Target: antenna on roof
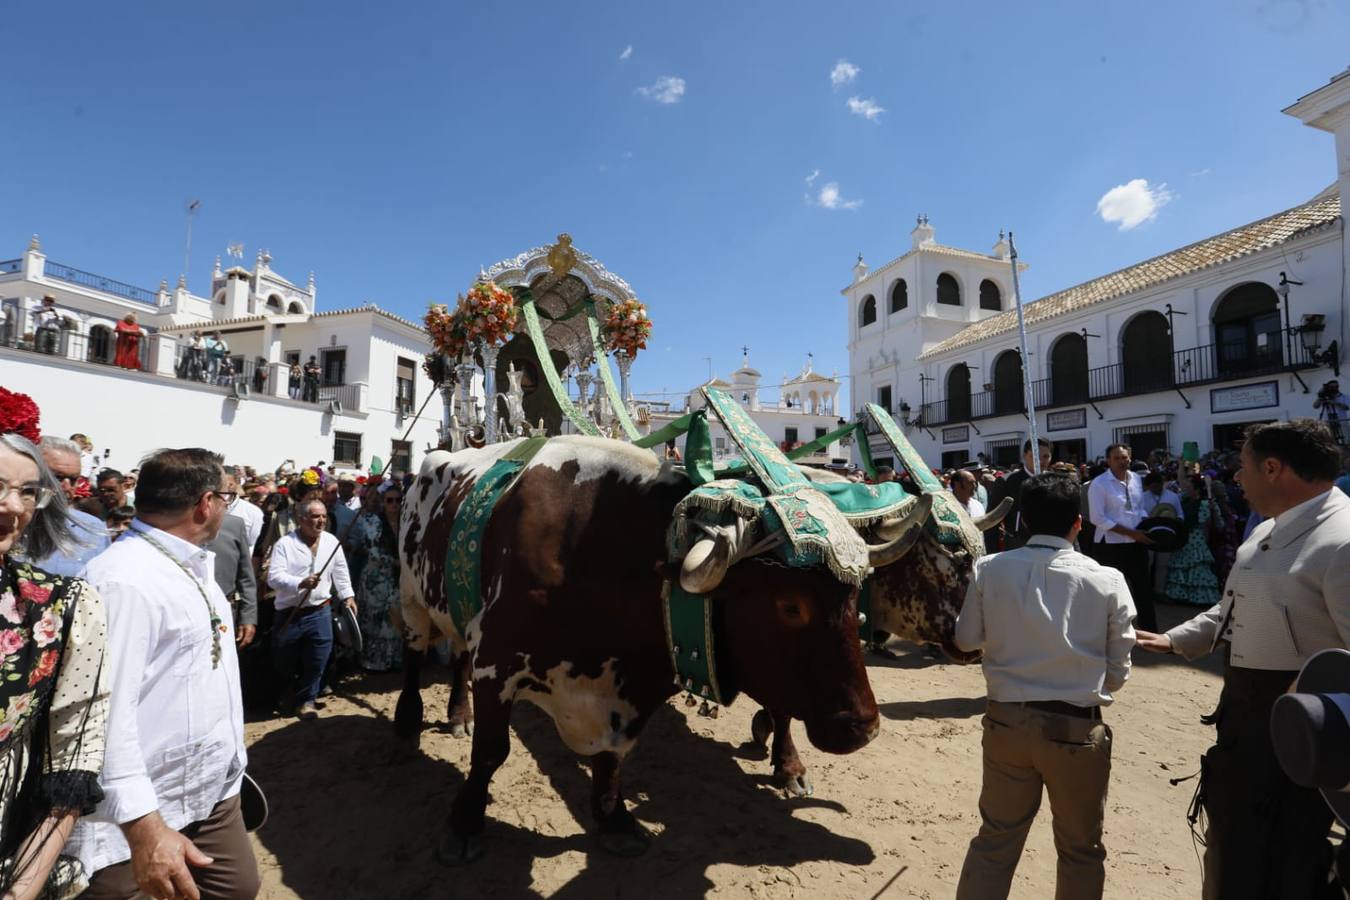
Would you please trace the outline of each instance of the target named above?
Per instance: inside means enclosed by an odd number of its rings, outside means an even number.
[[[190,269],[190,257],[191,249],[193,220],[197,211],[201,204],[199,200],[195,199],[191,199],[186,204],[187,223],[185,249],[185,259],[183,271],[183,275],[185,279]]]

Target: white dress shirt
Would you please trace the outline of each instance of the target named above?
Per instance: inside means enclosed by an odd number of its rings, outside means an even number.
[[[252,554],[263,529],[264,517],[262,510],[257,506],[238,496],[228,509],[228,514],[238,517],[245,523],[246,539],[248,543],[250,555]]]
[[[239,674],[230,606],[214,580],[212,553],[135,519],[127,533],[88,565],[86,577],[103,596],[108,616],[107,657],[111,698],[104,763],[100,781],[106,796],[94,814],[78,821],[69,852],[79,856],[88,873],[130,859],[130,850],[118,826],[158,810],[168,827],[177,830],[208,817],[215,805],[239,792],[246,762]],[[213,625],[201,592],[205,592],[219,620],[221,656],[218,667],[212,665]],[[186,571],[142,537],[148,535],[186,567]]]
[[[1121,573],[1075,551],[1065,539],[1036,533],[1022,548],[983,557],[975,563],[973,578],[955,627],[955,644],[964,651],[982,650],[988,698],[999,702],[1062,701],[1085,707],[1109,704],[1128,677],[1135,634],[1132,622],[1136,611]]]
[[[984,505],[977,497],[973,496],[963,506],[972,518],[976,518],[986,514],[986,510]]]
[[[1090,482],[1088,490],[1089,508],[1089,518],[1096,528],[1095,542],[1116,544],[1133,543],[1132,539],[1109,530],[1116,524],[1135,529],[1139,522],[1148,516],[1141,476],[1134,471],[1127,472],[1127,483],[1120,481],[1108,470]]]
[[[1146,490],[1144,494],[1145,517],[1151,515],[1154,508],[1161,504],[1167,504],[1174,509],[1178,518],[1184,517],[1179,494],[1164,487],[1161,495]]]
[[[317,558],[310,550],[298,530],[279,539],[273,547],[268,570],[268,583],[276,591],[275,608],[279,610],[293,607],[298,601],[301,593],[300,582],[318,571],[332,555],[332,561],[322,572],[319,583],[306,597],[305,606],[318,606],[328,601],[335,587],[339,601],[354,597],[346,559],[336,537],[328,532],[320,532]]]

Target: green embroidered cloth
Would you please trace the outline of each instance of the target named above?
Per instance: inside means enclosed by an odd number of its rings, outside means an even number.
[[[783,532],[787,544],[776,550],[790,566],[826,565],[841,582],[861,586],[869,568],[867,547],[852,524],[827,496],[813,485],[733,399],[723,391],[705,386],[702,390],[712,414],[717,417],[739,449],[748,466],[763,486],[761,493],[763,533]],[[720,503],[731,506],[753,500],[745,489],[737,488],[727,493],[725,499],[711,498],[706,494],[697,499],[686,498],[678,509],[687,511],[691,506],[716,511]],[[677,517],[677,529],[682,520]]]

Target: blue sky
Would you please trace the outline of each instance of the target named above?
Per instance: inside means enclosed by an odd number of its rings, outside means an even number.
[[[110,4],[28,1],[6,4],[6,75],[0,82],[1,259],[17,256],[36,231],[51,259],[150,288],[182,269],[185,201],[200,198],[189,284],[205,293],[213,258],[232,242],[271,249],[274,268],[298,282],[315,270],[323,309],[374,302],[410,318],[465,289],[479,268],[564,232],[632,284],[651,309],[655,338],[633,369],[638,392],[681,391],[738,363],[743,343],[770,385],[814,353],[818,370],[847,372],[847,319],[839,292],[859,251],[875,266],[905,251],[916,213],[928,213],[941,243],[988,251],[1001,227],[1013,227],[1024,262],[1023,297],[1034,298],[1303,201],[1335,179],[1332,139],[1278,112],[1346,66],[1350,8],[1338,2],[921,3],[435,3],[275,2]],[[1111,189],[1134,183],[1116,196],[1116,220],[1104,222],[1097,203]]]

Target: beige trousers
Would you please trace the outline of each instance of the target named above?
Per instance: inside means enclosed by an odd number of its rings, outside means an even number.
[[[260,877],[257,864],[241,813],[240,798],[238,794],[217,804],[207,818],[181,830],[203,852],[214,860],[210,866],[192,869],[192,875],[203,900],[252,900],[260,890]],[[92,879],[90,888],[80,896],[81,900],[139,900],[147,896],[139,890],[130,862],[126,861],[97,871]]]
[[[1103,820],[1111,762],[1111,729],[1099,720],[1072,717],[989,700],[983,723],[983,784],[979,804],[982,826],[968,848],[956,894],[958,900],[987,900],[1007,897],[1028,832],[1039,808],[1043,786],[1050,799],[1054,839],[1058,855],[1056,900],[1102,897],[1106,852],[1102,842]]]

